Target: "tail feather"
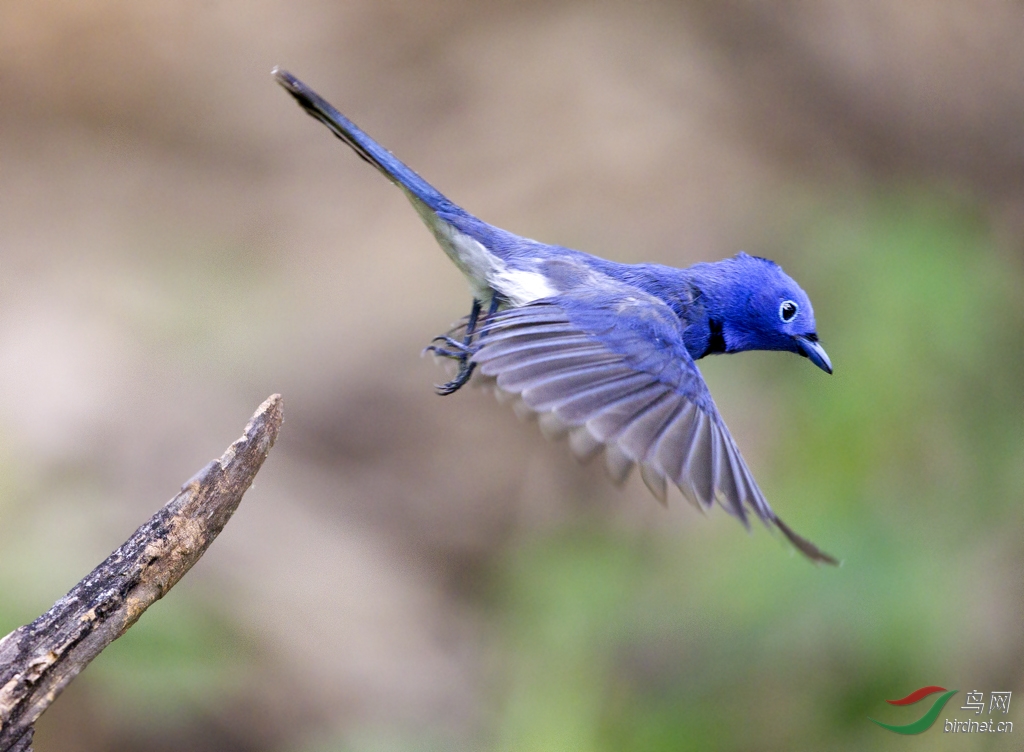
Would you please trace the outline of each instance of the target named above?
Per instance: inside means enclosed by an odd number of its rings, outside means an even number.
[[[346,143],[363,159],[375,167],[391,181],[434,211],[458,208],[442,194],[365,133],[304,83],[283,69],[275,68],[272,73],[280,85],[293,96],[308,114],[322,122],[340,139]]]

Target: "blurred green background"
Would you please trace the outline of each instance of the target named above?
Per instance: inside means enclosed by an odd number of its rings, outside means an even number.
[[[139,750],[706,750],[1019,749],[1024,726],[1024,149],[1024,9],[1010,3],[568,2],[160,2],[7,0],[0,8],[0,635],[36,617],[130,534],[194,472],[223,451],[267,394],[283,392],[287,416],[281,439],[232,523],[196,569],[69,688],[38,725],[37,750]],[[700,362],[718,404],[773,507],[797,530],[843,560],[842,568],[813,567],[763,528],[747,533],[719,510],[703,516],[677,498],[664,511],[635,477],[617,490],[596,463],[583,467],[479,388],[442,400],[431,393],[445,372],[418,350],[468,309],[467,289],[400,194],[298,109],[268,76],[274,64],[298,74],[459,204],[500,227],[618,260],[689,264],[745,251],[774,258],[809,292],[836,374],[829,379],[801,359],[764,352]],[[970,691],[1011,691],[1012,734],[943,734]],[[959,690],[929,732],[907,738],[872,725],[916,721],[928,703],[898,709],[884,703],[932,683]]]

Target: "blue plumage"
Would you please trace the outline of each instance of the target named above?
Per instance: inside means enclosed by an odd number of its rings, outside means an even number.
[[[447,254],[468,279],[475,300],[461,339],[442,335],[430,349],[460,362],[459,375],[438,390],[447,395],[464,385],[476,367],[538,414],[547,433],[567,434],[574,453],[585,458],[603,449],[612,476],[621,481],[635,464],[651,491],[664,503],[669,481],[703,509],[717,503],[747,524],[749,512],[782,531],[797,548],[815,561],[837,562],[794,532],[768,506],[720,415],[694,361],[711,354],[759,350],[790,351],[806,357],[829,374],[833,368],[816,335],[813,309],[806,293],[773,261],[743,254],[682,269],[653,264],[620,264],[570,249],[529,240],[483,222],[455,205],[301,82],[278,68],[274,77],[301,105],[403,190]]]

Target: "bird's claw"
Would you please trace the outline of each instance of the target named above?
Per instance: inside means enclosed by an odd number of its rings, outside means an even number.
[[[443,342],[451,347],[468,355],[472,355],[473,349],[466,342],[455,339],[448,335],[438,335],[430,341],[435,342]],[[437,351],[437,348],[432,345],[427,348],[429,350]]]
[[[453,349],[444,348],[433,344],[426,347],[423,353],[430,352],[438,356],[459,361],[459,369],[453,379],[441,385],[434,385],[438,394],[444,396],[452,394],[468,382],[475,368],[475,364],[470,359],[476,348],[447,336],[442,335],[433,339],[434,342],[443,341]]]
[[[429,345],[424,349],[424,353],[430,352],[438,356],[447,358],[456,359],[461,362],[466,360],[473,355],[474,350],[464,346],[460,343],[456,343],[457,349],[452,350],[433,345]]]
[[[431,352],[435,355],[459,361],[459,369],[453,379],[441,385],[436,385],[437,394],[444,396],[452,394],[466,384],[470,379],[476,365],[471,359],[480,348],[481,333],[474,338],[481,309],[480,301],[474,298],[472,310],[466,319],[447,333],[433,338],[432,343],[424,349],[424,353]],[[496,311],[501,301],[499,295],[493,295],[484,320],[488,320]],[[464,334],[463,339],[457,339],[451,335],[463,330]]]
[[[462,360],[459,370],[453,379],[441,385],[435,385],[436,390],[438,395],[445,396],[452,394],[466,384],[469,380],[472,374],[476,364],[468,360]]]

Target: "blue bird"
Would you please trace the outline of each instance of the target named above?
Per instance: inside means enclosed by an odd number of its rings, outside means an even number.
[[[584,459],[603,449],[611,476],[621,482],[635,464],[651,492],[664,504],[669,481],[702,510],[717,503],[748,526],[750,513],[779,530],[810,559],[834,564],[838,561],[790,529],[772,510],[751,474],[714,403],[695,361],[708,355],[753,350],[774,350],[798,353],[831,375],[832,365],[817,336],[812,305],[806,293],[774,262],[742,253],[724,260],[680,269],[662,265],[617,263],[574,250],[526,239],[483,222],[450,201],[298,79],[278,68],[272,74],[300,105],[403,191],[448,256],[467,278],[473,295],[472,310],[463,325],[437,339],[428,349],[460,363],[455,378],[437,389],[449,395],[466,383],[476,367],[538,415],[546,434],[567,434],[573,452]]]

